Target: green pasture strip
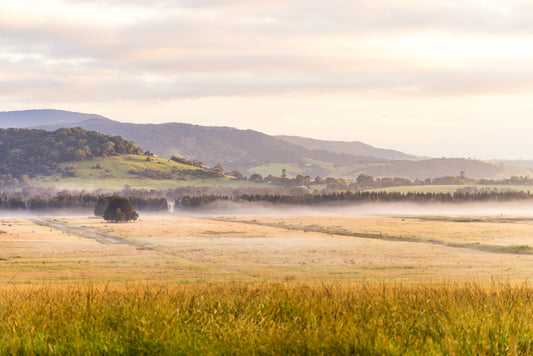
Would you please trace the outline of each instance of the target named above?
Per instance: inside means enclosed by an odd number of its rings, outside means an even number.
[[[442,216],[431,216],[399,216],[405,218],[414,218],[419,220],[432,221],[448,222],[467,223],[529,223],[533,222],[533,218],[529,217],[499,217],[501,216],[493,217],[464,217]]]
[[[262,222],[257,220],[240,220],[221,218],[206,218],[204,219],[219,221],[229,221],[246,224],[279,228],[287,230],[319,233],[331,235],[347,236],[351,237],[362,238],[375,239],[387,241],[403,242],[426,243],[440,245],[455,248],[463,248],[492,253],[529,255],[533,254],[533,248],[527,245],[516,245],[504,246],[475,243],[453,243],[435,239],[430,239],[413,236],[397,236],[380,233],[365,233],[352,231],[344,228],[334,227],[324,227],[316,225],[290,224],[281,222],[275,223]]]
[[[74,189],[82,187],[89,190],[98,188],[113,189],[121,189],[127,185],[133,188],[142,188],[165,189],[189,186],[203,187],[208,186],[226,186],[230,187],[251,186],[263,186],[265,185],[242,180],[237,180],[227,176],[220,178],[208,178],[192,177],[191,171],[201,171],[201,168],[196,167],[172,161],[168,159],[154,157],[147,161],[145,156],[127,155],[114,157],[100,158],[84,161],[67,162],[59,164],[60,168],[72,167],[72,171],[76,173],[76,177],[64,177],[61,172],[48,176],[39,175],[32,179],[32,184],[36,186],[60,186]],[[131,170],[141,172],[146,170],[171,176],[170,180],[166,178],[157,179],[129,173]]]

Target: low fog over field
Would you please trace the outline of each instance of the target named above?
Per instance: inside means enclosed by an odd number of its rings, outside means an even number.
[[[51,209],[49,210],[36,211],[22,210],[0,210],[0,217],[5,218],[33,219],[38,219],[44,217],[63,217],[67,218],[69,217],[76,218],[93,216],[93,209]]]
[[[500,216],[533,217],[533,202],[488,202],[482,203],[478,202],[464,203],[419,203],[403,202],[399,203],[393,202],[382,203],[376,202],[356,204],[334,204],[315,206],[274,205],[266,203],[253,203],[218,201],[202,208],[192,209],[185,209],[175,208],[171,211],[165,212],[148,212],[138,211],[140,218],[150,216],[167,216],[171,215],[188,216],[238,215],[243,216],[317,216],[321,217],[334,216],[421,216],[425,215],[457,217],[462,216]],[[0,217],[22,218],[27,219],[45,217],[86,217],[93,216],[93,209],[59,209],[39,211],[0,210]]]
[[[316,206],[310,206],[274,205],[262,203],[241,203],[218,201],[203,209],[186,210],[176,209],[177,214],[186,216],[205,215],[269,215],[314,216],[376,216],[383,215],[387,216],[396,215],[431,215],[454,216],[492,216],[496,215],[513,216],[533,216],[533,202],[482,202],[460,203],[413,203],[407,202],[397,203],[393,202],[383,203],[378,202],[346,205],[333,204]]]

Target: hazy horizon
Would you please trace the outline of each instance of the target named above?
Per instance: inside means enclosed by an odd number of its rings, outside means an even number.
[[[37,4],[28,0],[5,0],[0,5],[0,111],[39,109],[46,108],[98,114],[120,122],[149,123],[177,122],[255,130],[274,135],[294,135],[326,140],[359,141],[378,147],[393,149],[420,156],[492,159],[533,159],[528,131],[533,128],[531,100],[533,89],[533,72],[530,63],[533,58],[533,4],[521,0],[499,1],[457,0],[448,2],[402,1],[271,1],[155,1],[51,0]]]

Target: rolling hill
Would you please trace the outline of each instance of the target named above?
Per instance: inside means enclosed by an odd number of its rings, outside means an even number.
[[[118,135],[127,140],[133,141],[145,149],[167,158],[176,155],[192,160],[196,159],[211,167],[220,164],[228,171],[236,168],[248,176],[254,173],[280,175],[283,168],[291,177],[299,174],[313,176],[354,178],[363,173],[375,176],[402,177],[413,179],[433,178],[448,175],[456,176],[463,170],[471,178],[499,178],[514,175],[527,175],[533,172],[529,167],[513,167],[476,160],[455,158],[421,159],[398,151],[381,149],[359,142],[346,142],[324,141],[292,136],[275,137],[251,130],[242,130],[229,127],[210,127],[180,123],[150,124],[138,124],[118,122],[96,115],[46,110],[31,110],[27,112],[12,112],[0,113],[1,126],[14,123],[18,117],[24,119],[19,126],[40,122],[36,127],[47,130],[55,130],[61,127],[80,127],[110,135]]]
[[[0,191],[31,187],[56,186],[88,190],[100,188],[119,189],[127,185],[136,188],[172,188],[183,186],[227,185],[234,181],[233,177],[227,175],[219,168],[208,169],[197,163],[174,157],[172,159],[160,158],[153,155],[144,155],[144,150],[119,136],[104,135],[95,131],[89,131],[80,127],[74,128],[62,128],[55,131],[49,131],[33,129],[0,129]]]
[[[135,142],[144,148],[161,156],[166,157],[177,155],[192,159],[197,159],[210,166],[221,164],[225,167],[234,168],[241,168],[262,163],[266,161],[276,162],[282,159],[292,162],[300,162],[302,157],[307,153],[305,148],[296,146],[256,131],[248,130],[239,130],[227,127],[206,127],[195,125],[179,123],[151,124],[143,124],[123,123],[104,119],[90,119],[76,124],[87,129],[113,135],[119,135]],[[48,130],[59,128],[61,124],[39,127]]]
[[[211,187],[215,186],[220,187],[261,186],[247,181],[238,181],[227,175],[215,177],[212,171],[207,169],[177,162],[164,158],[153,157],[147,160],[145,156],[137,155],[122,155],[105,158],[99,157],[91,160],[65,162],[58,164],[58,170],[53,172],[49,175],[36,175],[32,180],[33,186],[52,187],[63,189],[86,190],[90,191],[100,189],[120,190],[126,187],[134,189],[166,189],[184,187]]]
[[[144,148],[163,157],[180,156],[190,159],[197,159],[209,166],[220,164],[228,170],[237,169],[247,174],[255,173],[251,168],[274,164],[279,164],[288,166],[293,165],[298,166],[298,173],[315,176],[320,175],[329,175],[330,169],[326,167],[331,165],[337,167],[386,162],[383,158],[333,152],[326,150],[311,150],[253,130],[243,130],[227,127],[208,127],[183,123],[143,124],[123,123],[107,119],[94,118],[65,125],[63,122],[53,124],[49,123],[34,128],[49,130],[55,130],[61,127],[70,127],[79,126],[89,130],[100,132],[111,135],[119,135],[124,138],[135,142]],[[279,176],[281,169],[274,169],[270,173]]]

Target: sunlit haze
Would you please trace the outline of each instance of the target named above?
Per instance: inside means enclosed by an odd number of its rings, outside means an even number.
[[[116,121],[143,123],[180,122],[258,130],[270,134],[283,134],[335,140],[361,141],[375,146],[400,150],[413,154],[439,157],[506,158],[533,159],[530,133],[533,128],[533,1],[453,0],[449,1],[393,0],[376,1],[344,0],[247,1],[239,0],[172,1],[74,0],[2,0],[0,6],[0,111],[50,108],[100,114]]]

